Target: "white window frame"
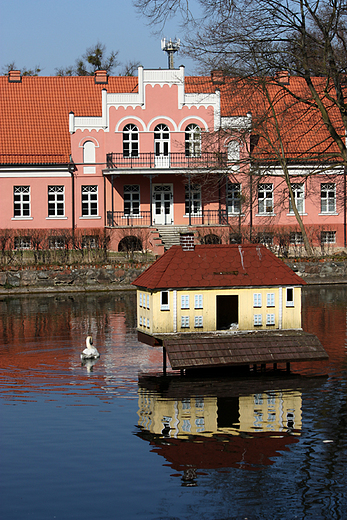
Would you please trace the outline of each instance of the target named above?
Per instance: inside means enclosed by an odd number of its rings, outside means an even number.
[[[262,294],[260,293],[253,293],[253,307],[260,308],[262,307]]]
[[[325,231],[321,231],[321,243],[322,245],[327,244],[335,244],[336,242],[336,231],[332,230],[323,230]]]
[[[139,306],[142,307],[142,299],[143,297],[141,291],[139,294]]]
[[[321,214],[336,214],[336,183],[321,183]]]
[[[263,183],[258,185],[258,215],[274,215],[274,189],[272,183]]]
[[[82,218],[93,218],[98,217],[98,185],[81,185],[81,200]]]
[[[150,326],[150,321],[148,317],[147,319],[147,327],[149,330]]]
[[[262,326],[262,314],[254,314],[254,326]]]
[[[189,295],[181,295],[181,309],[189,309],[190,307],[190,301]]]
[[[305,212],[305,187],[304,183],[293,183],[291,185],[297,210],[298,210],[299,214],[304,214]],[[290,215],[294,215],[294,211],[292,205],[290,197],[289,198],[289,213]]]
[[[230,171],[231,170],[235,172],[239,171],[240,163],[240,142],[237,140],[232,140],[227,143],[227,154]]]
[[[188,125],[185,129],[185,157],[201,157],[201,128],[197,125],[192,123]]]
[[[202,309],[203,307],[203,295],[201,294],[196,294],[194,297],[194,308],[197,309]]]
[[[287,287],[286,290],[286,307],[294,307],[294,287]],[[291,293],[291,298],[288,299],[288,297]]]
[[[140,316],[139,319],[139,325],[142,326],[142,316]]]
[[[123,193],[124,215],[125,217],[132,216],[140,216],[140,185],[136,184],[133,185],[127,184],[123,186]]]
[[[31,218],[31,190],[30,186],[14,186],[13,189],[14,214],[14,219],[19,218],[19,219],[24,218]]]
[[[275,307],[275,293],[267,293],[267,307]]]
[[[303,245],[304,241],[303,240],[302,232],[296,231],[294,232],[290,232],[290,244],[295,245]]]
[[[65,189],[64,185],[55,185],[53,186],[48,186],[48,218],[65,218]]]
[[[160,295],[160,299],[161,309],[162,311],[167,310],[171,309],[170,308],[169,301],[170,303],[169,295],[169,291],[161,291]],[[167,302],[165,303],[164,304],[163,299],[166,299],[167,297]],[[164,298],[164,295],[166,295],[166,298]]]
[[[273,313],[268,313],[266,316],[266,325],[275,325],[275,314]]]
[[[190,207],[191,215],[201,216],[202,212],[201,191],[201,185],[191,185],[190,190]],[[185,185],[185,216],[189,216],[189,185]]]
[[[123,129],[123,158],[139,158],[139,131],[136,125],[130,123],[126,125]]]
[[[14,238],[14,249],[17,250],[30,250],[31,248],[31,240],[30,236],[18,236]]]
[[[190,327],[189,322],[189,316],[181,316],[181,328],[188,328]]]
[[[229,215],[239,215],[242,210],[241,197],[242,199],[242,185],[239,183],[235,183],[227,182],[226,189],[227,191],[226,196],[227,210]]]
[[[150,307],[150,296],[151,295],[147,294],[147,308],[149,311]]]
[[[194,316],[194,327],[197,328],[202,328],[203,326],[203,316],[201,315],[197,316]]]
[[[95,142],[89,140],[83,143],[83,163],[87,164],[89,166],[84,166],[83,169],[83,173],[86,174],[95,174],[96,170],[95,166],[91,166],[90,164],[92,164],[96,162],[95,157]]]

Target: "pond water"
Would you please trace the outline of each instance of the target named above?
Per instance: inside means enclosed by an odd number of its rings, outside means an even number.
[[[131,292],[11,297],[0,297],[0,448],[1,452],[0,515],[3,520],[92,519],[147,519],[151,520],[196,519],[346,519],[347,449],[347,286],[342,286],[305,287],[303,298],[303,328],[318,336],[330,357],[328,362],[292,365],[292,376],[267,374],[249,378],[212,377],[208,379],[169,377],[164,381],[147,376],[162,370],[162,351],[138,343],[135,327],[135,294]],[[89,332],[102,355],[94,365],[81,365],[80,355]]]

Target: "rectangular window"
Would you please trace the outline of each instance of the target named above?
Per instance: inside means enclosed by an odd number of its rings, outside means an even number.
[[[191,215],[201,215],[201,185],[191,185],[190,190],[190,211]],[[189,185],[185,185],[185,214],[189,216]]]
[[[14,218],[21,218],[30,217],[30,186],[14,186]]]
[[[266,317],[266,325],[275,325],[275,314],[267,314]]]
[[[147,294],[147,309],[150,309],[150,296],[151,295]]]
[[[189,295],[181,295],[181,309],[189,309]]]
[[[303,243],[303,237],[301,232],[291,232],[290,235],[290,243],[294,245],[302,245]]]
[[[241,211],[241,184],[237,183],[229,183],[228,181],[227,186],[227,190],[226,199],[228,211],[229,214],[239,214]]]
[[[253,306],[256,307],[261,307],[262,305],[262,297],[261,293],[254,293],[253,296]]]
[[[131,216],[140,214],[140,185],[124,185],[124,215]]]
[[[321,234],[321,244],[335,244],[336,242],[336,231],[322,231]]]
[[[203,308],[203,295],[201,294],[199,294],[194,296],[194,307],[195,309],[199,309]]]
[[[302,183],[293,183],[291,186],[293,191],[294,199],[298,212],[302,214],[304,213],[304,184]],[[294,215],[294,211],[292,205],[291,199],[289,197],[289,213]]]
[[[195,316],[194,319],[194,327],[197,328],[203,327],[203,316]]]
[[[85,249],[97,249],[99,245],[99,239],[98,235],[84,235],[82,238],[82,248]]]
[[[271,214],[274,212],[273,195],[273,183],[267,183],[265,184],[258,184],[258,214]]]
[[[272,246],[273,244],[274,235],[275,234],[271,233],[262,232],[257,234],[257,238],[258,242],[266,246]]]
[[[65,186],[48,186],[48,217],[64,217],[65,215],[64,187]]]
[[[261,326],[262,324],[262,315],[260,314],[254,314],[254,326]]]
[[[142,316],[140,316],[139,319],[139,325],[142,326]]]
[[[150,328],[150,321],[148,317],[147,320],[147,328]]]
[[[140,291],[139,296],[139,306],[142,307],[142,294]]]
[[[161,294],[161,310],[169,310],[169,295],[168,291],[162,291]]]
[[[26,250],[31,248],[31,241],[30,237],[26,236],[22,236],[24,237],[15,237],[14,240],[14,249],[17,250]]]
[[[335,183],[321,183],[321,213],[336,213],[336,187]]]
[[[189,328],[189,316],[181,316],[181,328]]]
[[[274,307],[275,305],[275,294],[273,293],[267,293],[267,307]]]
[[[82,186],[82,217],[93,217],[98,215],[98,185],[88,185],[86,186]]]
[[[287,288],[286,289],[286,306],[289,307],[293,307],[294,305],[294,289],[289,287]]]
[[[57,249],[55,250],[63,249],[66,247],[67,243],[65,238],[64,237],[54,236],[50,236],[48,241],[49,249]]]

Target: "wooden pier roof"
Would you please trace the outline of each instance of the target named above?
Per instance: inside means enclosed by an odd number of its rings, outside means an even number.
[[[205,368],[274,363],[301,362],[306,361],[318,361],[328,359],[328,355],[315,335],[301,331],[282,330],[270,332],[256,332],[229,334],[172,334],[157,336],[151,339],[155,341],[149,344],[162,345],[166,350],[172,369],[176,370],[198,368]],[[144,335],[140,335],[139,340],[144,341]]]

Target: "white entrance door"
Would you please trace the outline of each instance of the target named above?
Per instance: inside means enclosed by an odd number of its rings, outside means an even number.
[[[173,224],[173,184],[153,184],[153,224],[162,225]]]

